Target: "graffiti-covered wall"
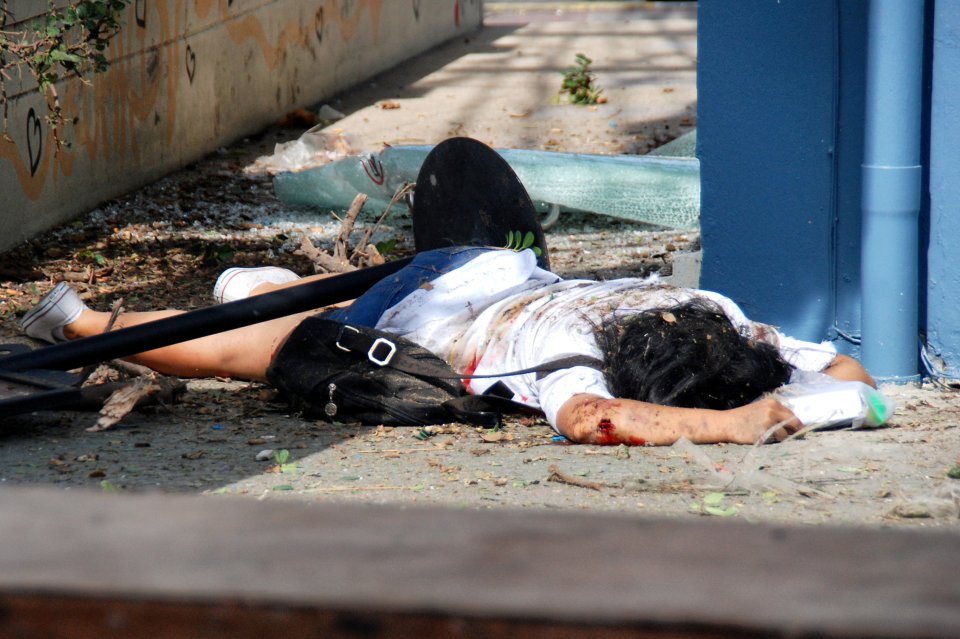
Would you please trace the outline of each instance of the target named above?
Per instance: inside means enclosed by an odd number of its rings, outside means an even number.
[[[258,130],[292,107],[312,105],[451,37],[478,28],[482,21],[482,0],[132,0],[126,11],[121,32],[110,44],[111,70],[91,77],[89,85],[72,78],[56,86],[69,124],[63,134],[66,145],[56,152],[53,137],[44,120],[46,101],[25,74],[23,81],[8,82],[8,139],[0,138],[0,250],[7,248],[100,202],[156,178],[242,136]],[[47,0],[9,0],[14,23],[32,20],[49,6]]]

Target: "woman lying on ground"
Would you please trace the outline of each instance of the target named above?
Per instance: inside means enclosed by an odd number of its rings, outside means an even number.
[[[734,302],[714,292],[664,286],[655,280],[630,278],[606,281],[564,280],[538,267],[533,252],[456,246],[420,253],[409,266],[382,280],[352,303],[322,312],[325,317],[396,333],[430,350],[462,374],[492,374],[528,368],[571,355],[588,355],[603,361],[595,367],[577,366],[542,375],[533,374],[464,380],[470,393],[482,394],[496,385],[510,390],[513,400],[542,411],[556,431],[578,443],[670,444],[684,437],[696,443],[755,443],[771,426],[783,424],[773,437],[780,441],[803,426],[782,403],[762,396],[788,382],[793,370],[819,371],[838,379],[876,384],[858,361],[837,353],[832,345],[803,342],[786,336],[769,326],[748,320]],[[311,311],[141,353],[129,359],[163,373],[186,377],[220,376],[272,382],[282,389],[284,370],[298,355],[282,347],[293,332],[318,311]],[[105,330],[111,313],[89,310],[70,287],[61,283],[22,319],[27,335],[52,342],[100,334]],[[274,267],[227,270],[218,279],[213,296],[220,303],[300,284],[295,273]],[[167,317],[181,311],[121,313],[113,327],[127,327]]]

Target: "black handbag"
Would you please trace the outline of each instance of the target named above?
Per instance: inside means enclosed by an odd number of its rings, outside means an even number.
[[[404,338],[371,328],[351,325],[319,317],[311,317],[304,320],[290,336],[272,363],[267,373],[268,379],[294,407],[308,417],[334,421],[401,426],[417,426],[455,422],[462,422],[489,427],[499,424],[501,412],[532,409],[496,394],[504,385],[494,385],[494,394],[469,395],[462,383],[463,379],[478,377],[499,377],[534,372],[541,375],[563,368],[580,365],[599,366],[599,360],[585,356],[568,357],[528,369],[483,376],[458,374],[443,360],[424,348]]]

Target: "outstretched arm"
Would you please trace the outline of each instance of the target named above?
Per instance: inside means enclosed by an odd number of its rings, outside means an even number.
[[[579,394],[564,402],[557,416],[557,428],[566,437],[577,443],[642,445],[646,444],[669,445],[684,437],[695,443],[717,443],[724,442],[753,444],[772,426],[784,420],[788,423],[773,435],[779,441],[801,428],[801,424],[791,411],[775,400],[765,399],[734,409],[724,411],[667,407],[628,399],[606,399],[595,395]]]
[[[823,373],[840,380],[849,381],[860,381],[876,388],[876,382],[859,361],[846,355],[838,354],[831,364],[824,369]]]

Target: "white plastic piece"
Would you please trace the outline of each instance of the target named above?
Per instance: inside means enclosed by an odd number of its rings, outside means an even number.
[[[858,427],[876,427],[885,423],[895,411],[896,405],[880,391],[862,382],[837,380],[824,374],[796,371],[791,382],[776,391],[773,396],[789,408],[805,425],[820,429],[847,426]]]

